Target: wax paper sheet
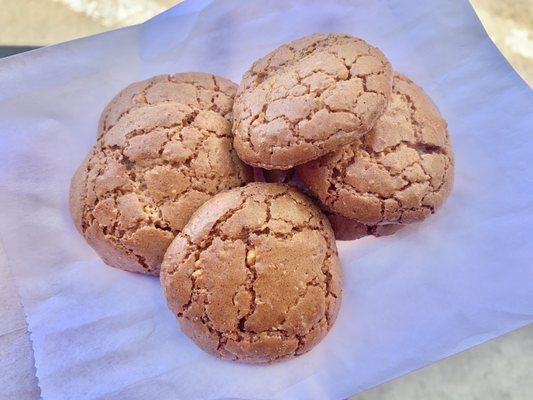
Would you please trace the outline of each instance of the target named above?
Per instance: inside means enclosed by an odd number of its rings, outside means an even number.
[[[51,47],[0,61],[0,233],[25,309],[33,343],[37,375],[44,400],[49,399],[301,398],[306,399],[343,398],[533,321],[533,198],[531,190],[533,182],[533,99],[531,91],[495,49],[467,1],[370,0],[188,1],[144,24]],[[431,95],[448,121],[456,157],[456,185],[449,200],[437,215],[387,238],[370,238],[338,244],[345,273],[344,298],[338,321],[326,339],[310,353],[296,359],[267,366],[254,366],[218,360],[202,352],[180,332],[177,322],[167,309],[157,279],[123,272],[104,265],[76,231],[70,219],[67,201],[70,177],[95,140],[98,114],[117,91],[131,82],[161,73],[196,70],[216,73],[237,81],[253,60],[286,41],[315,32],[349,32],[383,49],[395,68],[411,77]]]

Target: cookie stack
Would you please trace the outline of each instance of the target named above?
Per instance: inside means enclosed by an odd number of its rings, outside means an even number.
[[[303,354],[320,341],[334,323],[340,305],[342,277],[335,241],[393,233],[403,225],[422,220],[436,211],[450,192],[453,180],[453,159],[446,123],[428,96],[408,78],[394,72],[384,54],[361,39],[341,34],[316,34],[287,43],[255,62],[243,76],[240,86],[218,76],[202,73],[182,73],[160,76],[128,86],[109,103],[100,120],[97,142],[72,179],[70,198],[71,211],[78,230],[107,264],[129,271],[159,275],[169,307],[178,318],[182,331],[208,352],[227,359],[260,363],[268,362]]]

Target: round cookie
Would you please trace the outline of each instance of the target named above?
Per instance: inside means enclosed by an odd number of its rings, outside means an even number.
[[[454,163],[446,124],[435,105],[422,89],[404,76],[397,74],[394,78],[393,90],[389,107],[370,132],[361,139],[319,159],[297,168],[298,175],[327,210],[367,225],[403,224],[421,220],[434,212],[448,195],[452,187]]]
[[[194,108],[178,103],[166,102],[154,105],[135,108],[125,115],[101,138],[73,177],[70,195],[70,204],[74,222],[89,243],[108,265],[130,271],[157,275],[165,251],[175,236],[185,225],[194,211],[207,200],[221,191],[240,186],[252,180],[252,170],[239,160],[232,146],[231,122],[215,111]]]
[[[389,63],[381,51],[360,39],[345,34],[317,34],[293,41],[278,48],[266,56],[256,61],[245,74],[236,95],[233,109],[234,121],[235,148],[243,161],[251,165],[268,169],[286,169],[310,161],[353,141],[368,131],[386,108],[391,89],[392,71]]]
[[[296,356],[308,351],[322,339],[335,321],[341,300],[341,272],[334,237],[327,219],[307,197],[285,184],[253,183],[244,187],[218,194],[198,209],[189,222],[168,248],[163,262],[160,279],[169,307],[179,320],[182,331],[204,350],[219,357],[246,362],[263,363]]]
[[[227,118],[231,115],[233,101],[237,86],[231,81],[212,74],[197,72],[187,72],[170,75],[159,75],[143,81],[136,82],[126,87],[113,98],[103,111],[99,122],[98,137],[100,137],[112,128],[122,116],[134,109],[148,105],[169,102],[184,104],[194,109],[211,110]]]

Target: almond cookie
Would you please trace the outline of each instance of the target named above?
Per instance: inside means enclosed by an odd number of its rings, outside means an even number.
[[[169,102],[184,104],[194,109],[211,110],[225,117],[229,117],[232,111],[233,101],[237,86],[233,82],[211,74],[198,72],[188,72],[169,75],[159,75],[143,81],[133,83],[117,94],[106,107],[102,113],[99,124],[98,137],[110,130],[122,116],[134,109],[148,105]]]
[[[218,192],[243,185],[252,180],[252,170],[239,160],[232,146],[231,122],[215,111],[194,108],[178,103],[167,102],[133,109],[125,115],[102,137],[73,177],[70,196],[71,211],[77,228],[108,265],[126,270],[157,275],[165,251],[172,240],[181,230],[198,207]]]
[[[382,52],[360,39],[344,34],[317,34],[296,40],[282,46],[255,62],[245,74],[237,92],[233,109],[234,121],[235,148],[243,161],[251,165],[268,169],[286,169],[312,160],[352,142],[368,131],[385,109],[391,92],[392,72],[390,65]]]
[[[335,321],[341,300],[341,272],[334,237],[327,219],[307,197],[285,184],[253,183],[246,186],[217,195],[200,207],[166,252],[161,271],[161,282],[169,307],[179,320],[182,330],[205,351],[222,358],[247,362],[260,363],[270,362],[299,355],[308,351],[324,337]]]
[[[452,187],[454,163],[446,124],[435,105],[422,89],[404,76],[397,74],[394,79],[390,105],[371,131],[361,139],[337,151],[297,168],[298,175],[327,210],[367,225],[386,224],[403,224],[421,220],[434,212],[448,195]]]

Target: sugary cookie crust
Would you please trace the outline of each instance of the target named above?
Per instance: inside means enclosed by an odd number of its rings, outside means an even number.
[[[226,79],[211,74],[198,72],[188,72],[169,75],[159,75],[143,81],[136,82],[126,87],[113,98],[103,111],[99,122],[98,137],[100,137],[112,128],[123,115],[139,107],[167,102],[179,103],[190,107],[194,109],[211,110],[229,119],[231,115],[234,97],[237,87],[234,83]]]
[[[403,225],[397,224],[375,225],[365,225],[355,220],[344,217],[338,214],[331,213],[326,210],[323,210],[331,225],[336,240],[340,240],[344,241],[360,239],[366,236],[373,236],[378,237],[391,235],[397,232]],[[262,170],[266,182],[274,182],[287,184],[299,190],[313,199],[313,195],[299,178],[294,168],[289,170]]]
[[[318,34],[299,39],[282,46],[255,62],[245,74],[237,92],[233,109],[235,120],[234,125],[235,147],[242,160],[251,165],[268,169],[285,169],[312,160],[353,141],[369,130],[385,109],[391,92],[392,71],[389,63],[381,52],[360,39],[341,34]]]
[[[252,171],[239,160],[232,146],[231,122],[215,111],[192,108],[180,103],[166,102],[135,108],[125,114],[102,136],[73,178],[70,196],[71,211],[77,227],[108,265],[131,271],[157,275],[165,250],[198,207],[218,192],[240,186],[252,180]]]
[[[341,298],[341,272],[333,234],[326,218],[308,198],[286,185],[278,184],[255,183],[219,194],[204,204],[193,216],[187,225],[169,247],[162,265],[161,282],[169,307],[178,317],[182,330],[204,350],[220,357],[241,361],[263,363],[302,354],[310,349],[324,337],[336,318]]]
[[[436,210],[448,195],[452,187],[454,162],[446,123],[436,107],[423,90],[406,77],[396,74],[394,82],[390,105],[371,131],[364,138],[305,165],[296,168],[299,176],[327,210],[368,225],[398,223],[403,224],[421,220]]]

